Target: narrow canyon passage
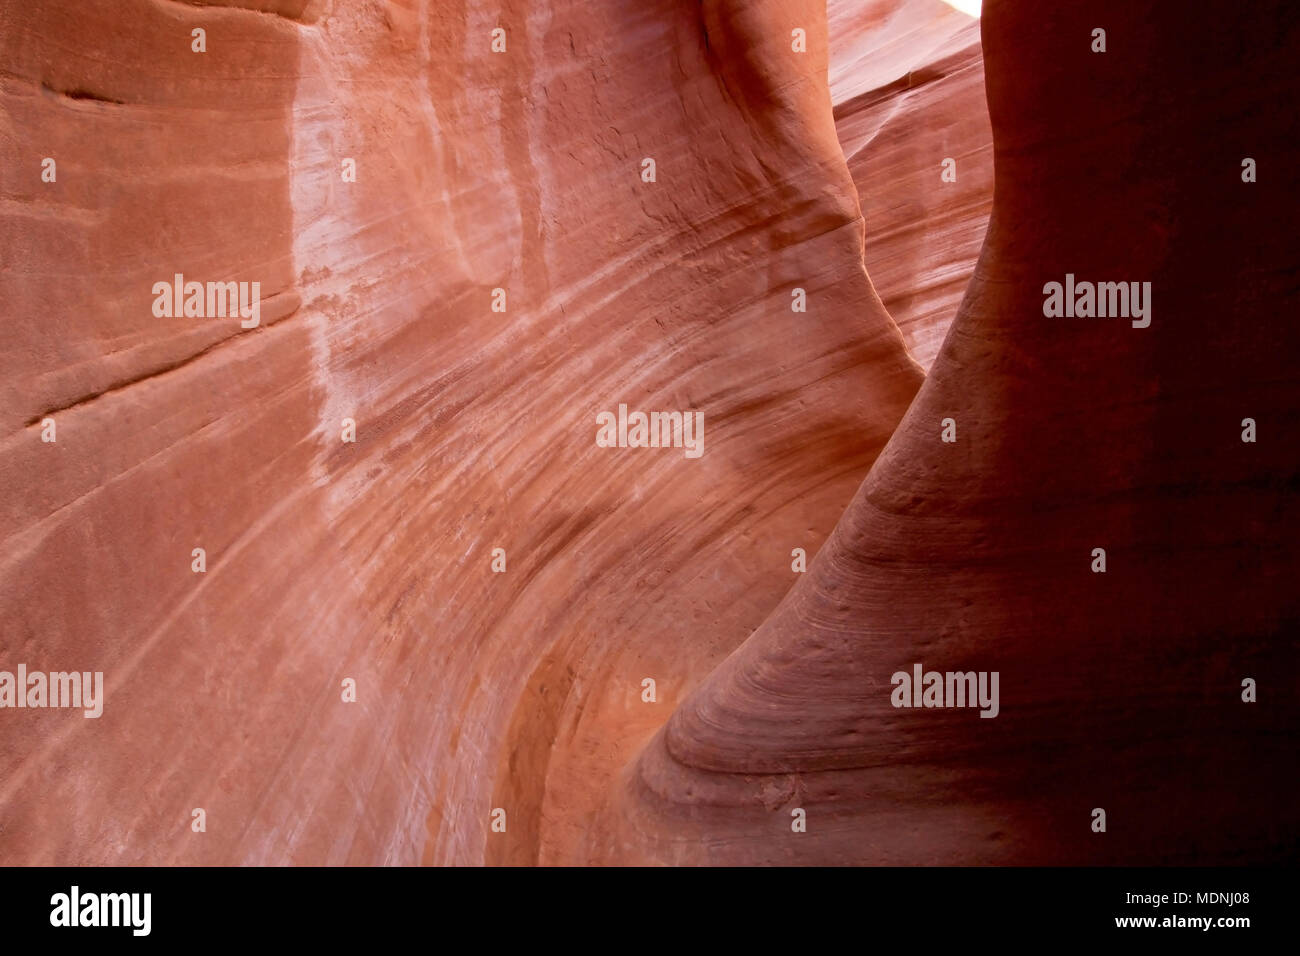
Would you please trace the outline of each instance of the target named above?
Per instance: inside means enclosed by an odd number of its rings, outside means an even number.
[[[0,860],[9,864],[482,864],[1216,862],[1280,857],[1293,833],[1295,567],[1298,406],[1293,229],[1296,91],[1287,53],[1300,39],[1281,2],[1231,8],[1211,32],[1149,3],[1103,0],[1082,14],[991,0],[979,18],[940,0],[374,0],[0,1],[0,299],[6,306],[0,365],[0,670],[103,672],[100,716],[43,706],[0,710]],[[1001,673],[1001,712],[919,712],[891,705],[891,674],[924,668]],[[1151,322],[1046,316],[1044,283],[1149,281]],[[633,415],[677,416],[691,440],[637,448],[626,425]],[[213,285],[260,289],[260,313],[212,312]],[[1241,677],[1272,678],[1270,706],[1241,707]],[[1120,839],[1094,840],[1087,814],[1102,805]],[[1111,48],[1092,53],[1089,34],[1104,21]],[[1260,422],[1260,442],[1242,443],[1244,417]],[[1245,184],[1242,156],[1270,173]]]

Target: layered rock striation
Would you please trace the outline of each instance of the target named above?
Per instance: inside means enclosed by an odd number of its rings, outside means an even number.
[[[792,581],[792,549],[815,553],[913,397],[922,377],[862,268],[863,227],[826,92],[826,21],[819,3],[446,3],[202,6],[168,2],[14,3],[0,4],[4,349],[0,666],[104,673],[106,702],[98,720],[50,708],[0,711],[0,857],[11,863],[530,863],[546,859],[544,829],[562,843],[688,688],[760,624]],[[629,408],[702,412],[704,453],[597,446],[597,414]],[[154,283],[260,282],[261,320],[155,315]],[[488,829],[495,807],[509,812],[505,838]],[[644,678],[657,680],[657,703],[641,703]],[[792,30],[806,31],[806,53],[792,50]]]

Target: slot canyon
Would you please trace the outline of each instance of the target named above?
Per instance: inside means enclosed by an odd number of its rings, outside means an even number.
[[[0,504],[0,672],[0,732],[0,862],[9,865],[1148,865],[1278,863],[1296,857],[1300,488],[1299,10],[1289,1],[1205,2],[1196,18],[1155,0],[1053,4],[911,0],[0,0]],[[59,704],[58,677],[29,694],[32,673],[54,673],[103,674],[96,717]],[[973,676],[964,707],[922,693],[929,672]],[[1046,285],[1069,283],[1068,313],[1047,308]]]

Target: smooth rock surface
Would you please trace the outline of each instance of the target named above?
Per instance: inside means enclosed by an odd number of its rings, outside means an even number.
[[[562,847],[687,690],[762,622],[792,582],[791,549],[816,552],[922,381],[862,268],[863,225],[831,116],[824,11],[816,2],[449,3],[282,5],[275,13],[146,1],[39,4],[0,2],[4,348],[0,667],[104,671],[108,700],[98,721],[62,710],[0,711],[0,858],[9,863],[456,863],[544,861],[543,821]],[[235,320],[155,318],[151,285],[179,273],[198,281],[261,281],[262,326],[245,332]],[[635,409],[703,411],[705,451],[597,448],[595,414],[623,402]],[[507,835],[488,830],[493,807],[508,808]],[[808,29],[808,53],[791,52],[793,27]],[[641,703],[643,677],[657,679],[658,703]],[[57,181],[41,182],[42,157],[57,158]],[[793,288],[807,290],[807,313],[791,312]],[[57,422],[57,443],[39,440],[44,417]],[[641,181],[643,158],[657,160],[657,182]],[[490,50],[495,27],[506,29],[507,53]],[[356,680],[357,703],[341,701],[343,679]],[[194,28],[206,29],[206,53],[191,52]],[[206,833],[191,832],[193,809],[206,810]],[[195,547],[206,549],[207,571],[190,570]],[[345,418],[356,421],[356,443],[340,441]],[[506,550],[506,573],[490,570],[496,547]],[[491,311],[495,288],[506,290],[506,312]]]

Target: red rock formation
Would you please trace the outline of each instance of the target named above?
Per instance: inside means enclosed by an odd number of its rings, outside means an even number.
[[[431,863],[544,860],[543,822],[562,847],[688,688],[760,624],[792,582],[791,549],[817,550],[921,382],[861,265],[862,226],[826,94],[825,14],[817,3],[450,3],[282,5],[280,15],[149,1],[73,3],[0,2],[5,321],[0,668],[103,670],[108,698],[98,721],[55,710],[0,710],[0,858],[12,863]],[[260,327],[246,332],[235,320],[154,317],[151,285],[178,272],[195,281],[261,280],[266,306]],[[596,447],[594,414],[618,405],[704,412],[706,454]],[[508,834],[490,834],[490,810],[508,808]],[[643,677],[657,679],[658,703],[641,703]],[[357,704],[341,702],[342,679],[357,680]],[[57,159],[57,181],[41,182],[42,157]],[[793,288],[807,289],[808,312],[791,312]],[[808,53],[791,50],[793,28],[808,30]],[[56,420],[57,443],[40,441],[43,418]],[[495,27],[506,29],[507,53],[490,50]],[[657,182],[642,182],[643,158],[657,160]],[[341,442],[342,419],[356,420],[356,443]],[[192,809],[206,810],[206,833],[191,832]],[[206,53],[191,52],[194,28],[206,29]],[[195,547],[206,548],[207,571],[191,571]],[[490,570],[495,547],[506,550],[506,573]],[[493,289],[505,289],[507,312],[492,312]]]
[[[7,863],[1000,862],[1267,858],[1295,840],[1288,640],[1293,624],[1297,404],[1292,244],[1295,17],[1268,3],[1193,22],[1116,1],[1082,16],[1007,3],[990,10],[983,29],[999,180],[992,230],[961,313],[915,405],[921,374],[866,276],[858,192],[871,202],[873,150],[849,147],[858,130],[878,128],[884,145],[925,127],[925,85],[880,126],[875,76],[842,72],[838,130],[828,81],[827,20],[816,0],[327,3],[0,2],[0,299],[4,304],[0,669],[104,671],[103,717],[52,709],[0,710],[0,859]],[[889,709],[889,674],[913,663],[1002,670],[1002,715]],[[1042,318],[1042,284],[1065,274],[1154,281],[1153,326]],[[706,453],[597,447],[595,414],[618,406],[704,412]],[[152,285],[178,273],[199,281],[260,281],[261,322],[155,316]],[[955,52],[970,36],[922,10],[923,48],[867,59],[881,70],[964,67],[930,86],[969,99],[973,68]],[[923,357],[953,288],[926,259],[909,334]],[[959,266],[973,213],[934,205],[936,256]],[[958,108],[959,187],[978,192],[977,132]],[[927,141],[899,187],[915,191],[936,144]],[[820,554],[789,595],[792,548]],[[1094,14],[1111,32],[1105,57],[1086,52]],[[916,252],[912,235],[880,244],[891,265]],[[1260,704],[1238,702],[1240,677],[1261,679]],[[1111,813],[1105,837],[1087,830],[1093,806]],[[1240,156],[1259,160],[1260,182],[1240,182]],[[1093,546],[1108,548],[1108,574],[1087,571]],[[1260,442],[1241,444],[1238,421],[1258,418]],[[958,443],[939,443],[941,417],[957,419]],[[790,833],[791,807],[808,809],[808,833]]]
[[[1294,234],[1297,92],[1293,64],[1300,24],[1291,4],[1209,4],[1199,11],[1119,0],[1079,7],[988,3],[982,27],[998,180],[992,223],[970,291],[925,385],[808,574],[760,629],[685,701],[638,762],[623,800],[597,841],[610,858],[702,862],[972,863],[1231,862],[1287,859],[1296,852],[1294,639],[1300,596],[1294,585],[1300,428]],[[919,662],[927,669],[1001,672],[1001,715],[986,721],[971,711],[892,708],[890,675]],[[1045,318],[1044,284],[1065,277],[1151,281],[1153,309],[1148,329],[1124,319]],[[1242,703],[1244,677],[1271,688],[1269,703]],[[1242,442],[1242,419],[1256,419],[1260,441]],[[807,833],[791,833],[791,810],[806,810]],[[1108,812],[1107,833],[1091,831],[1093,808]],[[1243,157],[1257,161],[1259,182],[1243,182]],[[955,419],[957,442],[941,442],[941,420]],[[1090,52],[1096,27],[1107,30],[1106,53]],[[1109,556],[1105,574],[1091,571],[1095,547]]]

